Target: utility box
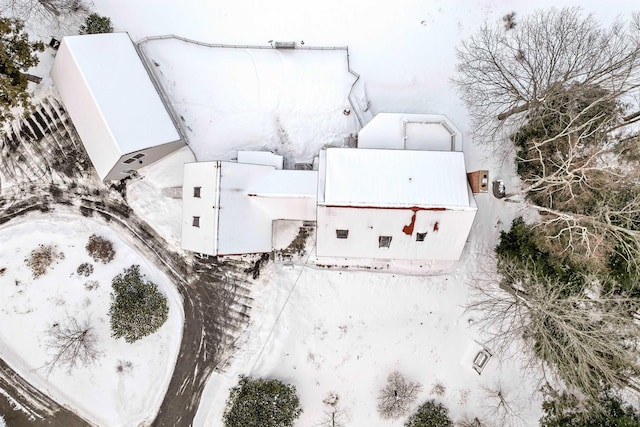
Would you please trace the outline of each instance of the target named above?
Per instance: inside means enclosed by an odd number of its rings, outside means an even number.
[[[296,47],[296,43],[294,42],[283,42],[277,41],[273,43],[273,47],[277,49],[295,49]]]
[[[473,194],[482,193],[487,193],[488,191],[489,175],[488,170],[481,170],[467,173],[468,180],[472,190]]]

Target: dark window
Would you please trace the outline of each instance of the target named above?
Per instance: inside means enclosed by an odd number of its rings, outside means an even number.
[[[382,248],[389,248],[392,238],[392,236],[379,236],[379,247]]]
[[[201,196],[201,187],[194,187],[193,192],[193,197],[198,198],[202,197]]]
[[[337,229],[336,232],[336,237],[339,239],[346,239],[348,238],[349,230],[339,229]]]
[[[200,218],[199,216],[195,216],[194,215],[192,225],[195,227],[199,227],[200,225],[200,221],[199,223]]]
[[[427,233],[425,232],[423,233],[417,233],[416,236],[416,241],[421,242],[425,240]]]
[[[128,164],[132,163],[137,159],[131,158],[130,158],[126,160],[122,163]]]
[[[132,157],[135,159],[139,159],[145,156],[147,154],[141,153],[139,153],[134,156]]]

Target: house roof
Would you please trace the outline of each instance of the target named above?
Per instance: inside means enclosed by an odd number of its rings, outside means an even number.
[[[411,207],[461,209],[475,208],[475,203],[469,193],[463,153],[458,152],[368,149],[328,148],[321,158],[319,191],[318,198],[321,204],[328,206],[379,207]]]
[[[58,51],[52,72],[52,77],[73,122],[100,177],[104,178],[122,155],[180,140],[179,135],[128,34],[123,33],[65,36]]]
[[[215,255],[226,255],[248,253],[269,252],[272,248],[272,221],[281,219],[315,220],[317,177],[317,171],[302,171],[278,170],[273,166],[216,161],[210,162],[189,163],[185,165],[183,192],[183,201],[182,248],[197,252]],[[200,197],[193,197],[193,187],[200,187]],[[194,227],[192,223],[194,215],[199,217],[199,227]]]
[[[384,113],[379,113],[358,132],[358,148],[393,149],[453,151],[462,151],[462,134],[446,116],[439,114]]]

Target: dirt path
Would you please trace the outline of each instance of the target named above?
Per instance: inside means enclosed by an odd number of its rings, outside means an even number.
[[[88,165],[84,151],[79,149],[77,138],[60,105],[42,107],[48,117],[43,124],[39,121],[27,123],[31,127],[36,126],[40,131],[26,131],[23,125],[17,139],[4,140],[0,151],[15,162],[4,162],[0,170],[0,180],[20,182],[11,188],[0,191],[0,225],[34,211],[96,216],[105,221],[131,244],[168,275],[182,296],[185,319],[179,354],[170,384],[154,423],[159,426],[189,426],[193,421],[207,378],[233,348],[233,343],[248,320],[250,302],[250,277],[244,272],[250,265],[249,261],[208,259],[189,259],[168,249],[169,245],[142,219],[135,215],[118,192],[105,186],[96,179]],[[43,399],[47,404],[34,408],[36,419],[26,421],[24,417],[11,411],[12,425],[84,427],[88,423],[31,387],[23,388],[14,371],[0,360],[8,380],[0,385],[13,399],[25,406],[32,400]],[[66,162],[51,162],[51,153],[60,155],[73,153],[73,169],[69,169]],[[8,401],[0,394],[0,410],[4,411]],[[57,121],[53,125],[46,120]]]

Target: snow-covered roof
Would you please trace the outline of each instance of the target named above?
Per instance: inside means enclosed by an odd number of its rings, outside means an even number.
[[[453,151],[462,151],[462,134],[446,116],[439,114],[383,113],[379,113],[358,132],[358,148],[394,149]]]
[[[225,255],[249,253],[268,252],[272,250],[272,221],[279,219],[315,220],[317,177],[317,171],[302,171],[278,170],[271,166],[216,161],[186,164],[183,189],[183,203],[182,248],[197,252],[214,255]],[[199,197],[193,197],[194,187],[200,187]],[[193,225],[193,217],[198,217],[198,228]]]
[[[330,148],[321,157],[320,176],[318,200],[323,204],[329,206],[403,207],[447,208],[459,209],[472,208],[474,202],[469,192],[463,153],[459,152]]]
[[[127,33],[112,33],[91,35],[69,36],[64,38],[57,53],[51,75],[66,108],[100,177],[104,178],[122,155],[180,140],[179,135],[130,38]]]

